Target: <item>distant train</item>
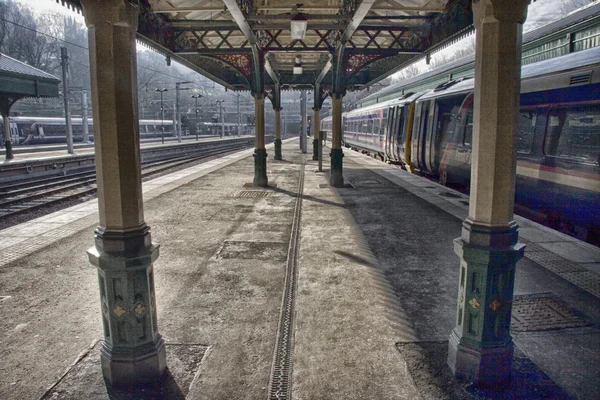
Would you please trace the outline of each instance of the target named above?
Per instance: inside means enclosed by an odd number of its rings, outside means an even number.
[[[10,116],[10,131],[11,139],[14,145],[28,145],[66,143],[66,123],[64,117]],[[165,137],[174,137],[173,120],[139,120],[140,139],[160,138],[163,134],[163,128]],[[198,123],[199,135],[221,135],[221,123],[209,122]],[[74,142],[82,142],[84,138],[84,132],[82,118],[73,117],[71,120]],[[225,136],[231,136],[237,134],[237,123],[223,123]],[[244,135],[253,133],[253,126],[243,123],[240,127],[240,133]],[[93,142],[93,119],[88,117],[88,124],[89,140]],[[195,134],[195,130],[191,133],[187,126],[183,126],[183,135]],[[3,123],[0,119],[0,128],[3,128]]]
[[[522,67],[520,115],[515,143],[517,154],[517,170],[515,212],[578,238],[600,246],[600,46]],[[404,94],[395,99],[347,112],[343,116],[343,145],[400,165],[407,170],[436,180],[445,185],[454,185],[468,188],[471,176],[474,79],[450,80],[432,90]],[[321,129],[331,132],[331,117],[323,119]]]

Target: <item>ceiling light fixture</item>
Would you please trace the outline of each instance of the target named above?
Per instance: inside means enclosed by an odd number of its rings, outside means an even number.
[[[307,27],[307,19],[305,14],[299,13],[296,6],[292,11],[293,16],[291,20],[291,36],[292,40],[304,40]],[[296,12],[294,15],[294,11]]]
[[[293,67],[293,73],[294,75],[298,75],[302,74],[303,70],[302,69],[301,58],[300,56],[296,56],[295,59],[295,63]]]

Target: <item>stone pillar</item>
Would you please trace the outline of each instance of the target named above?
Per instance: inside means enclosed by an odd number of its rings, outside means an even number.
[[[330,185],[336,187],[344,187],[343,168],[343,154],[341,146],[342,140],[342,104],[343,94],[332,94],[332,144],[330,156],[331,158]]]
[[[95,233],[95,246],[88,250],[90,262],[97,267],[104,338],[101,349],[101,361],[104,378],[114,385],[133,385],[147,381],[156,381],[166,369],[166,356],[164,342],[158,332],[154,283],[153,262],[158,258],[158,246],[152,244],[149,227],[144,223],[138,124],[136,49],[135,37],[139,10],[131,2],[120,0],[82,0],[83,11],[89,31],[90,66],[98,196],[99,225]]]
[[[450,335],[448,364],[457,377],[468,379],[481,386],[501,387],[510,381],[513,349],[510,327],[515,268],[516,262],[524,255],[524,245],[518,242],[517,226],[513,219],[516,160],[514,140],[519,105],[521,37],[529,0],[481,0],[473,3],[476,37],[474,124],[471,183],[469,215],[463,224],[462,235],[454,241],[454,247],[461,260],[458,299],[457,324]]]
[[[255,123],[256,145],[254,156],[255,173],[253,182],[254,186],[267,187],[268,185],[267,170],[267,153],[265,147],[265,134],[264,130],[265,126],[264,109],[265,96],[264,93],[254,93],[253,96],[255,100]]]
[[[274,157],[275,160],[282,160],[282,156],[281,147],[282,143],[281,138],[281,108],[274,108],[275,114],[275,132],[276,138],[275,136],[274,146],[275,150]]]
[[[317,161],[319,159],[318,150],[318,144],[320,125],[320,109],[315,107],[313,109],[313,160]]]

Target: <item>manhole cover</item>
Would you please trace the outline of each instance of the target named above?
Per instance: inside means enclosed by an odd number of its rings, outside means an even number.
[[[288,243],[272,242],[233,241],[225,241],[222,246],[213,257],[217,260],[222,259],[252,259],[276,261],[285,261],[287,258]]]
[[[589,326],[589,323],[574,314],[565,306],[554,299],[548,294],[541,294],[537,295],[530,295],[514,296],[513,301],[511,331],[518,332],[543,331]]]
[[[253,198],[260,198],[267,197],[271,195],[271,192],[263,191],[252,191],[246,190],[248,191],[239,191],[234,194],[234,197]]]

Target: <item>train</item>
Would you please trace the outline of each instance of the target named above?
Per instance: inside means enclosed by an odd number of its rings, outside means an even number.
[[[600,46],[522,66],[519,120],[514,140],[517,156],[515,213],[600,247]],[[473,118],[474,78],[463,78],[447,81],[432,89],[411,92],[399,87],[397,98],[360,108],[344,113],[342,119],[343,129],[342,142],[345,147],[394,163],[411,172],[467,192],[471,177],[471,162]],[[331,136],[331,117],[322,119],[321,128]]]
[[[66,123],[64,117],[16,116],[11,116],[9,121],[11,141],[16,145],[38,145],[43,144],[66,143]],[[140,139],[149,139],[175,136],[173,125],[173,120],[153,120],[143,119],[139,121]],[[198,123],[199,135],[221,135],[221,123],[209,122]],[[74,142],[82,142],[84,138],[83,120],[79,117],[72,117],[71,122]],[[231,136],[237,134],[237,123],[223,123],[225,136]],[[253,126],[243,123],[240,127],[240,133],[244,135],[253,133]],[[195,128],[187,125],[183,126],[183,135],[195,135]],[[93,141],[93,118],[88,118],[89,141]],[[0,119],[0,128],[3,129],[3,123]]]

